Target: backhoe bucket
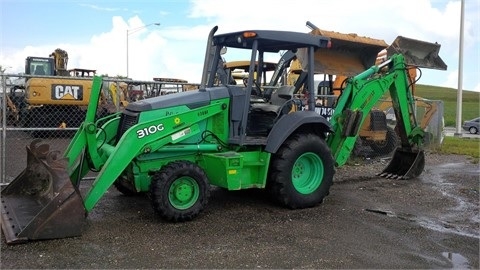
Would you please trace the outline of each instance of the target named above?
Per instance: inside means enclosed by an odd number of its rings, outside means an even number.
[[[317,28],[311,31],[311,34],[325,36],[330,38],[331,44],[331,48],[320,48],[315,51],[315,73],[329,74],[345,76],[346,77],[355,76],[374,65],[378,56],[379,52],[388,47],[388,44],[383,40],[366,37],[355,34],[346,34],[330,31],[322,30]]]
[[[447,70],[447,66],[444,62],[439,56],[439,52],[441,45],[437,43],[432,43],[424,41],[398,36],[394,41],[387,49],[387,58],[395,54],[402,54],[404,57],[407,65],[426,68],[433,69],[443,70]]]
[[[66,159],[56,157],[60,155],[59,151],[50,152],[47,144],[39,144],[40,140],[34,140],[27,148],[27,166],[25,170],[1,191],[1,225],[7,244],[21,243],[30,240],[49,239],[80,236],[86,224],[86,212],[84,208],[82,198],[78,190],[72,183],[66,169]]]
[[[378,175],[382,177],[396,179],[409,179],[414,178],[420,175],[424,169],[425,163],[425,155],[423,150],[418,151],[405,149],[401,148],[397,148],[394,154],[392,159],[386,168]]]

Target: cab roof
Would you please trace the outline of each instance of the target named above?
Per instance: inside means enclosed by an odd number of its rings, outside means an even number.
[[[219,46],[223,46],[237,48],[252,49],[254,40],[258,40],[258,50],[266,52],[277,52],[281,50],[293,50],[299,48],[309,47],[312,46],[316,48],[324,48],[329,46],[329,38],[327,37],[305,33],[287,31],[267,30],[247,30],[249,31],[244,31],[228,33],[216,35],[213,38],[214,45]],[[246,36],[251,35],[251,38]]]
[[[240,69],[248,73],[250,65],[250,61],[246,60],[242,60],[240,61],[235,61],[225,62],[224,67],[231,70]],[[271,71],[275,70],[277,63],[269,62],[263,62],[263,70],[267,71]],[[256,67],[258,65],[258,61],[256,61],[255,63]]]

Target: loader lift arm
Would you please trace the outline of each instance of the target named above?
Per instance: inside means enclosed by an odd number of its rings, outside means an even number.
[[[423,129],[416,124],[413,107],[414,98],[409,89],[408,73],[406,64],[403,55],[396,54],[382,64],[370,68],[349,80],[345,89],[339,98],[335,111],[330,121],[334,132],[330,134],[327,140],[337,165],[341,166],[345,164],[353,150],[358,132],[369,112],[388,90],[392,98],[393,107],[398,121],[396,129],[401,139],[401,149],[397,149],[396,155],[402,156],[393,158],[391,164],[399,162],[400,158],[410,156],[420,159],[408,170],[402,167],[402,172],[395,172],[388,166],[382,173],[390,173],[393,178],[411,178],[419,175],[423,169],[423,151],[418,151],[418,147],[422,144],[424,133]]]

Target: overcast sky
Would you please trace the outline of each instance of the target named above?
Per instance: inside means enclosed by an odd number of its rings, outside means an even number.
[[[65,49],[69,55],[68,68],[81,68],[96,69],[98,74],[127,75],[127,38],[129,45],[129,77],[141,80],[150,80],[154,77],[164,77],[184,79],[194,83],[200,81],[207,36],[212,26],[219,25],[219,33],[249,29],[266,29],[308,32],[305,22],[309,20],[322,29],[346,33],[352,33],[385,40],[389,45],[398,35],[442,44],[440,55],[449,67],[447,71],[425,70],[419,83],[456,88],[458,83],[460,12],[461,0],[300,0],[294,1],[272,0],[245,0],[241,1],[211,0],[158,0],[122,1],[98,0],[94,1],[72,0],[0,0],[0,65],[7,68],[6,73],[16,73],[24,71],[24,61],[27,56],[47,56],[57,48]],[[463,85],[465,90],[480,91],[480,0],[465,0],[464,49],[464,69]],[[160,22],[161,26],[149,25]]]

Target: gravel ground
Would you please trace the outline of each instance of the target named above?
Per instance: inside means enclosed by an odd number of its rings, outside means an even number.
[[[155,215],[146,197],[125,197],[112,188],[88,216],[88,228],[81,237],[36,242],[7,246],[2,235],[1,269],[18,268],[192,268],[380,268],[415,269],[436,268],[479,269],[480,218],[479,211],[479,166],[462,156],[427,154],[425,171],[419,178],[404,181],[379,178],[374,175],[386,165],[387,160],[375,159],[360,160],[337,169],[331,191],[324,203],[314,208],[299,210],[288,210],[273,204],[260,189],[235,192],[213,189],[208,206],[196,220],[184,223],[170,223],[163,221]],[[81,184],[83,190],[93,183],[86,181]]]

